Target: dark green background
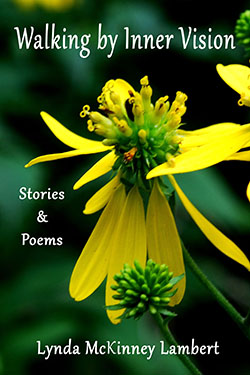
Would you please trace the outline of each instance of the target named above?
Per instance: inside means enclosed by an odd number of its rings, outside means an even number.
[[[106,33],[123,34],[123,26],[129,26],[132,33],[174,34],[179,26],[197,27],[200,32],[212,27],[215,33],[232,34],[237,17],[250,5],[245,0],[230,4],[226,1],[152,1],[107,1],[101,2],[84,0],[71,10],[63,13],[50,13],[40,8],[24,12],[9,0],[1,0],[0,10],[0,114],[1,182],[0,186],[1,252],[0,320],[1,328],[0,374],[26,375],[33,374],[77,374],[188,375],[177,357],[165,357],[155,354],[149,362],[144,357],[126,356],[55,356],[47,361],[37,354],[36,340],[41,340],[43,344],[66,344],[69,337],[83,349],[85,340],[95,341],[119,340],[124,344],[159,344],[161,336],[148,315],[138,322],[128,321],[116,326],[110,324],[104,309],[104,284],[86,301],[77,304],[68,295],[68,283],[74,265],[99,215],[83,216],[82,211],[87,200],[103,183],[106,178],[101,178],[76,191],[71,188],[78,178],[97,160],[98,156],[85,156],[37,165],[27,170],[23,166],[34,157],[48,153],[68,151],[68,147],[59,142],[44,124],[39,115],[40,110],[45,110],[76,133],[87,136],[86,122],[78,116],[83,104],[90,104],[92,110],[97,108],[96,98],[107,79],[123,78],[139,90],[139,81],[146,73],[154,90],[153,99],[168,94],[173,101],[176,90],[183,90],[188,96],[185,129],[194,129],[225,121],[244,123],[249,122],[249,109],[237,107],[238,96],[221,80],[215,69],[217,63],[248,63],[241,48],[234,50],[185,50],[175,42],[170,50],[126,51],[120,42],[111,60],[106,57],[106,52],[96,51],[95,37],[98,23],[102,22]],[[196,364],[207,374],[248,375],[250,370],[248,343],[236,326],[187,268],[187,289],[183,302],[176,309],[178,316],[170,326],[180,343],[189,345],[193,337],[199,345],[207,345],[219,341],[221,355],[195,356]],[[224,162],[218,166],[177,178],[188,196],[203,213],[249,255],[250,208],[244,192],[250,177],[248,163]],[[249,275],[245,269],[220,253],[207,241],[182,207],[178,206],[176,214],[179,231],[186,245],[201,267],[241,312],[245,314],[250,300]],[[56,23],[59,30],[66,26],[70,33],[92,33],[91,56],[87,59],[81,59],[76,51],[51,51],[18,50],[14,27],[34,26],[37,32],[43,32],[45,23]],[[19,189],[23,186],[36,190],[65,191],[65,201],[43,200],[19,200]],[[62,247],[21,246],[21,235],[25,231],[36,237],[63,237],[64,243]],[[48,216],[49,224],[37,224],[37,212],[42,209]]]

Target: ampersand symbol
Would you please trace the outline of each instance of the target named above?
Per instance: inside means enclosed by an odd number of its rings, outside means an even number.
[[[45,222],[43,223],[47,223],[49,221],[45,218],[47,218],[47,215],[43,213],[45,212],[42,210],[38,212],[37,222],[41,223]]]

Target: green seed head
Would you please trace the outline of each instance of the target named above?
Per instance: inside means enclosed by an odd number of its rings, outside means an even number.
[[[245,12],[241,13],[239,18],[236,22],[235,31],[236,38],[238,42],[238,43],[244,47],[247,54],[250,55],[250,10],[246,10]]]
[[[136,260],[134,263],[135,268],[133,268],[126,264],[120,274],[116,274],[114,277],[116,284],[110,287],[117,293],[112,297],[120,302],[113,306],[108,306],[107,309],[126,309],[120,318],[130,318],[139,319],[148,309],[152,315],[158,312],[171,316],[175,315],[166,309],[177,289],[173,289],[174,285],[184,276],[182,275],[173,279],[173,274],[166,265],[158,265],[151,259],[148,261],[144,270]]]

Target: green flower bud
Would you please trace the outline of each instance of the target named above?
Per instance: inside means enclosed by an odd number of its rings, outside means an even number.
[[[236,38],[239,44],[243,46],[248,56],[249,54],[250,56],[250,10],[246,10],[245,12],[241,13],[239,18],[236,22],[235,31]]]
[[[117,284],[110,287],[117,293],[112,297],[121,302],[113,306],[107,306],[106,309],[113,309],[117,310],[126,308],[124,312],[120,318],[130,318],[139,319],[147,310],[152,314],[161,313],[170,316],[176,315],[167,309],[167,308],[172,296],[176,293],[177,289],[172,290],[174,286],[183,276],[183,275],[173,278],[173,273],[169,271],[167,266],[157,264],[151,259],[148,261],[144,270],[136,260],[134,263],[135,269],[126,264],[124,265],[124,269],[113,277]]]

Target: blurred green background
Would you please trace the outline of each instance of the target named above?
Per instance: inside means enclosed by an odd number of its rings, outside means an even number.
[[[186,129],[194,129],[225,121],[241,123],[249,122],[249,109],[237,107],[238,96],[221,80],[214,69],[217,63],[249,63],[240,47],[235,50],[185,50],[177,43],[169,50],[125,50],[121,41],[117,46],[111,59],[107,59],[105,51],[96,51],[94,41],[91,45],[91,56],[82,60],[76,50],[18,50],[14,27],[34,26],[37,32],[43,33],[45,23],[55,22],[59,31],[65,26],[70,33],[91,33],[96,38],[97,24],[102,22],[105,33],[123,34],[123,28],[127,25],[134,34],[174,34],[179,26],[191,26],[205,32],[212,26],[214,33],[232,34],[238,15],[250,6],[248,1],[240,1],[229,4],[226,0],[205,2],[193,0],[158,1],[78,1],[73,7],[62,12],[53,12],[38,6],[25,10],[10,0],[1,0],[0,25],[0,122],[1,152],[0,159],[1,179],[0,190],[1,246],[0,323],[1,327],[0,374],[26,375],[35,374],[77,374],[188,375],[187,371],[176,357],[165,357],[155,354],[150,361],[140,356],[54,356],[47,360],[37,354],[37,339],[44,344],[66,345],[70,338],[83,349],[85,340],[101,342],[119,340],[124,344],[158,344],[161,336],[148,315],[138,322],[128,321],[115,327],[110,323],[104,310],[104,284],[86,301],[75,303],[68,295],[68,283],[74,265],[100,214],[84,216],[82,210],[87,200],[103,183],[103,177],[76,191],[71,190],[74,182],[97,160],[97,156],[85,156],[37,165],[27,170],[23,167],[29,160],[42,154],[67,151],[67,147],[57,140],[44,124],[39,115],[40,110],[45,110],[76,133],[89,137],[85,122],[79,116],[82,106],[89,103],[92,109],[97,108],[96,98],[107,80],[113,78],[123,78],[139,90],[139,81],[146,73],[154,90],[153,100],[168,93],[172,101],[178,89],[188,94],[187,111],[184,118]],[[176,309],[178,316],[170,326],[180,343],[188,345],[193,337],[199,345],[207,345],[219,341],[221,355],[197,356],[193,359],[205,374],[249,375],[250,371],[248,342],[231,320],[187,269],[187,290],[183,302]],[[177,179],[188,196],[203,213],[249,255],[250,208],[244,193],[249,179],[247,163],[225,162],[219,166],[182,176]],[[249,276],[247,271],[220,253],[207,241],[179,204],[176,213],[179,231],[186,245],[201,267],[241,312],[245,314],[250,301]],[[19,200],[19,189],[24,186],[36,191],[65,191],[64,201]],[[35,237],[63,237],[63,246],[21,246],[21,235],[24,231]],[[49,223],[38,224],[36,217],[41,208],[48,215]]]

